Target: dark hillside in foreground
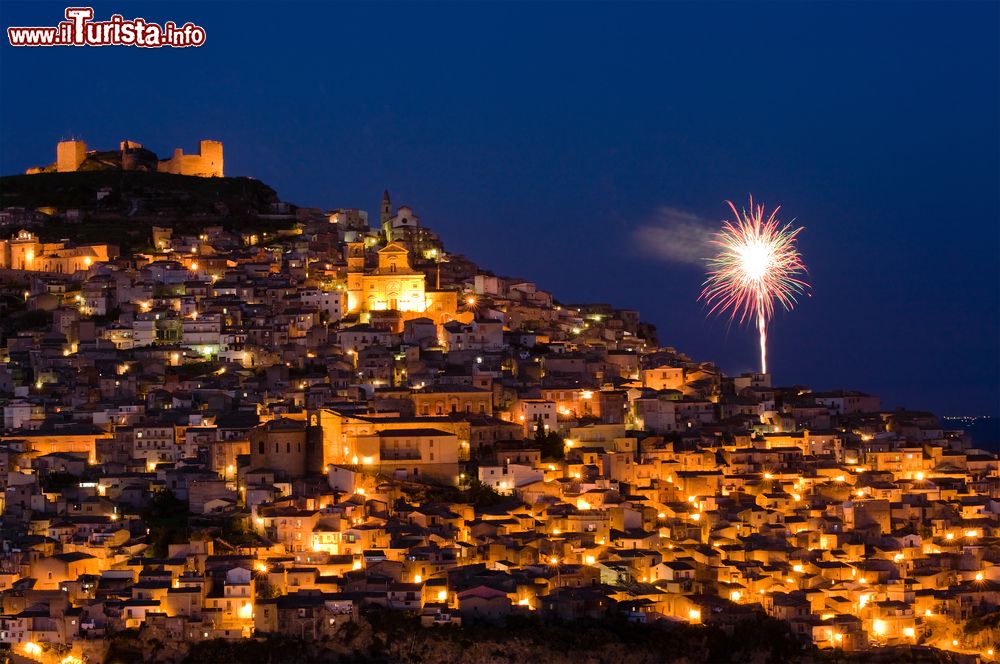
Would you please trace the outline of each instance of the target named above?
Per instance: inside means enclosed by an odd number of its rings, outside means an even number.
[[[75,208],[97,212],[117,212],[130,216],[155,214],[160,211],[176,211],[188,214],[220,214],[220,206],[225,206],[231,216],[266,214],[279,199],[271,187],[255,179],[244,177],[208,178],[160,173],[129,171],[94,171],[67,173],[48,173],[0,177],[0,206],[32,208],[51,207],[63,210]],[[103,189],[111,189],[101,201],[97,198]],[[134,201],[142,204],[137,210]]]
[[[44,212],[50,217],[31,227],[46,242],[71,237],[76,243],[113,242],[121,246],[124,251],[144,248],[149,242],[150,228],[155,225],[171,226],[179,233],[194,232],[207,225],[221,225],[233,231],[256,229],[264,225],[274,228],[289,227],[294,216],[294,205],[281,210],[278,195],[270,186],[251,178],[209,178],[134,171],[95,171],[7,176],[0,178],[0,208],[19,208]]]

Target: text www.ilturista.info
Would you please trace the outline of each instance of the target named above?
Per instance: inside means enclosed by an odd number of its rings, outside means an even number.
[[[204,28],[189,22],[181,26],[170,20],[161,25],[138,17],[128,21],[118,14],[112,15],[108,21],[93,21],[94,9],[89,7],[70,7],[65,10],[65,21],[60,21],[55,27],[7,27],[9,43],[16,47],[65,46],[131,46],[147,48],[173,47],[177,48],[198,47],[205,43],[206,33]]]

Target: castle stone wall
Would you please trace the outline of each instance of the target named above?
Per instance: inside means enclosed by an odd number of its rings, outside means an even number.
[[[198,154],[186,154],[178,147],[170,159],[156,161],[156,155],[147,150],[143,152],[142,145],[133,141],[122,141],[119,147],[121,158],[120,168],[127,171],[136,170],[155,170],[159,172],[202,177],[224,177],[223,143],[219,141],[211,140],[200,140]],[[48,166],[29,168],[25,172],[31,174],[50,172],[76,172],[92,152],[88,153],[86,142],[78,140],[58,141],[56,162]],[[104,164],[104,168],[108,169],[112,168],[111,164]]]
[[[206,177],[222,177],[224,173],[223,162],[223,147],[221,142],[210,140],[201,140],[199,146],[199,154],[186,156],[180,148],[176,149],[171,159],[160,161],[158,171],[183,175]]]

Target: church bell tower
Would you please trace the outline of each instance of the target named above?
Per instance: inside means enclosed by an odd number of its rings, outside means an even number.
[[[383,194],[380,212],[380,224],[386,244],[391,241],[390,236],[391,229],[389,223],[392,217],[392,209],[390,195],[387,189]]]

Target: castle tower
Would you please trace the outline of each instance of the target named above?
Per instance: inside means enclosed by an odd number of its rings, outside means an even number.
[[[201,158],[201,169],[206,176],[215,177],[223,177],[224,173],[223,148],[222,142],[213,140],[201,140],[199,144],[199,151]]]
[[[136,151],[142,148],[142,145],[136,142],[125,139],[120,142],[120,161],[122,170],[130,171],[131,170],[139,170],[139,160],[138,162]]]
[[[76,140],[58,141],[57,148],[57,161],[56,159],[57,172],[76,172],[86,157],[86,146],[85,142]]]
[[[171,159],[160,161],[157,167],[158,172],[201,177],[220,177],[224,176],[223,147],[222,142],[211,140],[202,140],[199,144],[199,155],[185,155],[180,148],[175,149]]]

